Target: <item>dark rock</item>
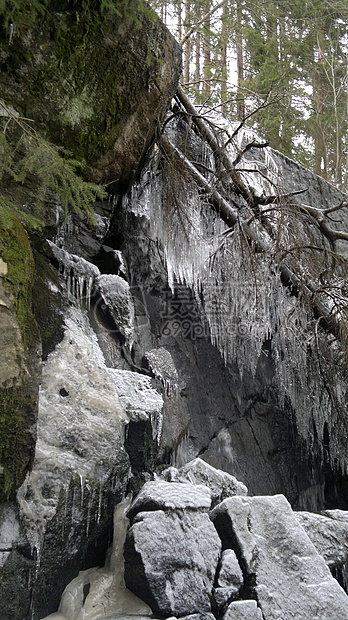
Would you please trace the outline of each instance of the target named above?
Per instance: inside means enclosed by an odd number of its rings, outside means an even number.
[[[27,472],[31,467],[34,455],[39,384],[41,371],[41,347],[40,336],[32,310],[32,290],[35,274],[35,265],[28,236],[23,226],[15,215],[5,209],[1,209],[0,218],[0,396],[0,502],[14,497],[15,490],[23,481]]]
[[[9,47],[6,32],[1,43],[2,79],[2,96],[26,117],[34,120],[53,142],[64,145],[75,158],[86,162],[85,171],[98,182],[114,182],[115,188],[130,180],[149,147],[158,121],[162,118],[177,87],[181,62],[181,49],[172,36],[155,14],[140,6],[136,12],[130,11],[128,3],[120,0],[117,12],[109,11],[102,17],[99,10],[86,10],[78,5],[71,11],[69,6],[50,7],[41,19],[32,18],[29,25],[17,25],[17,34],[13,45]]]
[[[237,599],[239,596],[239,589],[234,586],[229,586],[227,587],[217,587],[213,589],[213,598],[217,609],[220,610],[232,601]]]

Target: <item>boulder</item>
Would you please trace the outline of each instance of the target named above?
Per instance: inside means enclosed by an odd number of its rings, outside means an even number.
[[[180,618],[180,620],[215,620],[215,617],[210,613],[200,613],[196,614],[191,614],[187,616]]]
[[[317,551],[297,519],[285,497],[281,495],[276,496],[234,497],[225,500],[212,511],[211,515],[225,546],[234,546],[247,579],[250,592],[256,596],[265,620],[272,620],[277,618],[303,620],[320,617],[321,620],[328,620],[333,618],[348,619],[348,597],[338,583],[332,576],[324,560]]]
[[[334,510],[330,511],[326,511],[321,514],[316,514],[303,511],[294,513],[300,524],[304,529],[320,555],[322,555],[326,562],[330,566],[334,566],[348,562],[348,511]]]
[[[215,605],[218,610],[222,609],[225,605],[238,598],[239,594],[239,589],[234,586],[227,587],[218,587],[213,589],[213,597]]]
[[[159,480],[146,482],[140,492],[131,506],[128,512],[128,518],[131,519],[140,511],[160,510],[181,510],[188,509],[197,511],[200,510],[208,511],[211,505],[211,493],[207,486],[199,485],[194,485],[186,483],[170,483]]]
[[[243,584],[243,574],[241,569],[237,558],[235,552],[231,549],[226,549],[222,554],[221,560],[221,564],[220,569],[218,575],[218,585],[222,587],[235,586],[238,590]]]
[[[260,609],[258,609],[256,601],[252,600],[245,600],[241,601],[236,601],[231,603],[223,617],[223,620],[258,620],[262,619],[262,615]]]
[[[0,50],[3,66],[12,68],[4,73],[2,96],[24,116],[34,120],[36,128],[42,129],[51,141],[64,145],[72,154],[74,158],[84,162],[84,173],[98,182],[114,182],[115,188],[130,180],[149,147],[158,122],[162,119],[176,90],[181,68],[181,48],[156,15],[140,2],[135,10],[126,0],[117,0],[117,11],[109,10],[99,11],[80,2],[74,4],[74,10],[69,4],[49,6],[44,15],[31,12],[17,24],[14,45],[8,45],[8,37],[4,30],[0,39]]]
[[[39,330],[32,311],[32,290],[35,277],[35,267],[33,254],[27,233],[16,215],[2,206],[0,212],[0,502],[10,499],[14,499],[16,490],[23,481],[33,462],[35,446],[39,388],[41,369],[40,359],[41,345]]]
[[[221,549],[221,542],[214,527],[207,514],[193,510],[182,510],[180,514],[173,510],[169,511],[158,510],[153,512],[142,512],[137,515],[127,535],[125,547],[125,579],[127,587],[150,605],[154,612],[166,616],[175,615],[179,617],[196,613],[210,613],[212,589]],[[185,497],[181,505],[186,503]]]
[[[165,479],[173,481],[186,481],[195,484],[203,484],[210,488],[212,495],[212,501],[214,505],[226,498],[236,495],[247,495],[248,491],[247,487],[230,474],[214,467],[200,458],[196,458],[183,466],[182,468],[178,469],[171,467],[164,471],[162,475]]]

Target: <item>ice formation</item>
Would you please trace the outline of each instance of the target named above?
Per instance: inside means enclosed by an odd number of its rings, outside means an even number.
[[[124,582],[124,566],[123,549],[128,523],[126,516],[127,511],[131,503],[130,495],[116,506],[114,516],[114,537],[112,546],[109,551],[106,563],[103,568],[94,568],[80,572],[78,576],[68,584],[62,595],[58,612],[51,615],[42,620],[96,620],[107,616],[121,620],[126,616],[139,616],[144,617],[151,616],[152,612],[150,608],[127,589]],[[84,601],[83,589],[88,583],[90,587],[88,594]]]
[[[79,308],[71,308],[65,320],[66,327],[64,339],[50,355],[44,365],[42,382],[39,398],[38,437],[33,468],[18,492],[18,498],[22,519],[27,525],[27,535],[39,561],[40,550],[46,524],[55,515],[60,498],[64,492],[68,502],[70,481],[75,478],[80,481],[80,489],[74,488],[72,518],[79,518],[88,491],[89,504],[87,520],[84,526],[88,532],[90,519],[99,520],[104,503],[103,488],[114,466],[113,459],[123,449],[124,427],[128,420],[122,408],[111,371],[107,368],[95,334],[90,327],[86,312]],[[99,489],[98,511],[92,515],[91,507],[94,502],[94,492],[90,492],[91,487]]]
[[[54,256],[59,264],[59,269],[65,282],[67,288],[68,298],[76,299],[81,304],[83,300],[89,309],[94,279],[101,275],[99,269],[93,264],[79,256],[71,254],[62,248],[57,246],[54,242],[47,240]]]
[[[208,332],[214,345],[218,348],[226,364],[237,364],[241,375],[246,372],[256,373],[261,358],[265,356],[273,360],[279,392],[284,403],[289,402],[300,414],[296,422],[300,434],[309,437],[312,417],[325,419],[329,410],[337,409],[331,414],[334,420],[345,407],[339,376],[330,393],[325,387],[325,372],[332,372],[336,353],[329,336],[320,329],[309,302],[302,294],[294,296],[282,285],[279,269],[282,254],[298,243],[298,238],[301,234],[303,244],[312,242],[303,225],[279,206],[272,214],[268,228],[261,224],[261,217],[256,217],[251,207],[236,194],[235,205],[239,201],[239,213],[268,248],[269,252],[259,252],[248,240],[238,223],[230,230],[191,178],[182,170],[178,170],[173,163],[164,163],[156,149],[138,184],[134,184],[129,193],[123,200],[123,210],[138,218],[139,226],[162,252],[166,266],[168,283],[174,297],[181,286],[187,286],[193,293],[201,315],[202,335]],[[243,128],[232,137],[236,127],[214,117],[214,122],[220,132],[220,142],[227,144],[227,152],[232,163],[238,158],[237,172],[255,199],[285,193],[284,178],[270,147],[244,150],[248,144],[260,141],[254,133]],[[197,136],[192,137],[187,133],[187,157],[194,158],[206,168],[205,174],[214,189],[214,160],[211,148],[202,139],[199,147]],[[180,148],[182,137],[175,122],[166,129],[170,140]],[[312,277],[314,268],[306,263],[306,258],[298,263],[301,275]],[[327,364],[318,353],[320,349],[329,351],[325,359],[332,358]],[[259,215],[267,211],[267,206],[259,205]],[[318,377],[324,373],[324,381],[318,381]],[[336,444],[338,458],[340,440]],[[171,328],[177,324],[173,320]]]
[[[162,347],[145,352],[145,358],[148,363],[151,370],[156,378],[160,380],[165,390],[165,394],[169,396],[177,392],[178,384],[178,374],[173,361],[172,357],[168,351]]]

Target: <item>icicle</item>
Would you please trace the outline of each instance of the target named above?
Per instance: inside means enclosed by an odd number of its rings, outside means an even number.
[[[84,488],[85,482],[82,474],[80,472],[79,476],[80,484],[80,506],[81,510],[83,509],[84,501]]]
[[[98,526],[101,518],[102,508],[103,487],[103,486],[101,483],[99,490],[98,506],[97,517],[97,524]]]
[[[40,566],[41,558],[41,552],[40,547],[38,544],[36,547],[35,545],[33,552],[34,552],[35,560],[35,582],[37,579],[38,575]]]
[[[63,249],[58,247],[55,243],[48,241],[53,253],[59,264],[59,271],[66,283],[68,297],[76,300],[80,306],[85,301],[88,310],[89,309],[91,296],[94,280],[100,275],[100,271],[95,265],[76,255],[70,254]]]
[[[65,493],[64,510],[64,515],[66,518],[67,514],[68,506],[69,493],[70,489],[69,490],[69,485],[68,483],[65,487]]]
[[[88,537],[90,525],[91,516],[91,512],[94,501],[95,490],[93,488],[90,493],[90,496],[88,502],[87,512],[86,529],[86,536]]]

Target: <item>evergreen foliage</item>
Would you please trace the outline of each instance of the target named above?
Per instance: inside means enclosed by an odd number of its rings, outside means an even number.
[[[304,3],[299,0],[251,0],[195,0],[189,3],[182,0],[152,0],[154,5],[180,40],[187,31],[194,30],[184,45],[184,86],[199,104],[203,102],[210,106],[220,105],[223,111],[237,121],[250,114],[248,123],[266,138],[270,145],[303,164],[344,190],[348,188],[348,101],[347,97],[348,65],[348,41],[347,37],[348,5],[342,0],[310,0]],[[213,11],[208,19],[200,22],[207,11]],[[194,24],[200,24],[195,31]]]
[[[103,187],[83,180],[76,172],[79,166],[79,162],[70,158],[68,153],[64,149],[49,142],[40,135],[23,120],[14,113],[9,106],[1,102],[1,108],[3,115],[3,131],[0,135],[0,179],[4,188],[13,181],[19,183],[34,182],[35,186],[35,211],[39,214],[45,202],[52,199],[58,201],[61,206],[66,217],[70,209],[80,215],[85,213],[91,222],[95,221],[92,203],[97,196],[101,198],[106,197],[106,192]],[[12,209],[30,225],[36,227],[40,225],[40,220],[32,215],[28,215],[16,207],[3,190],[0,194],[0,206],[6,209]]]

